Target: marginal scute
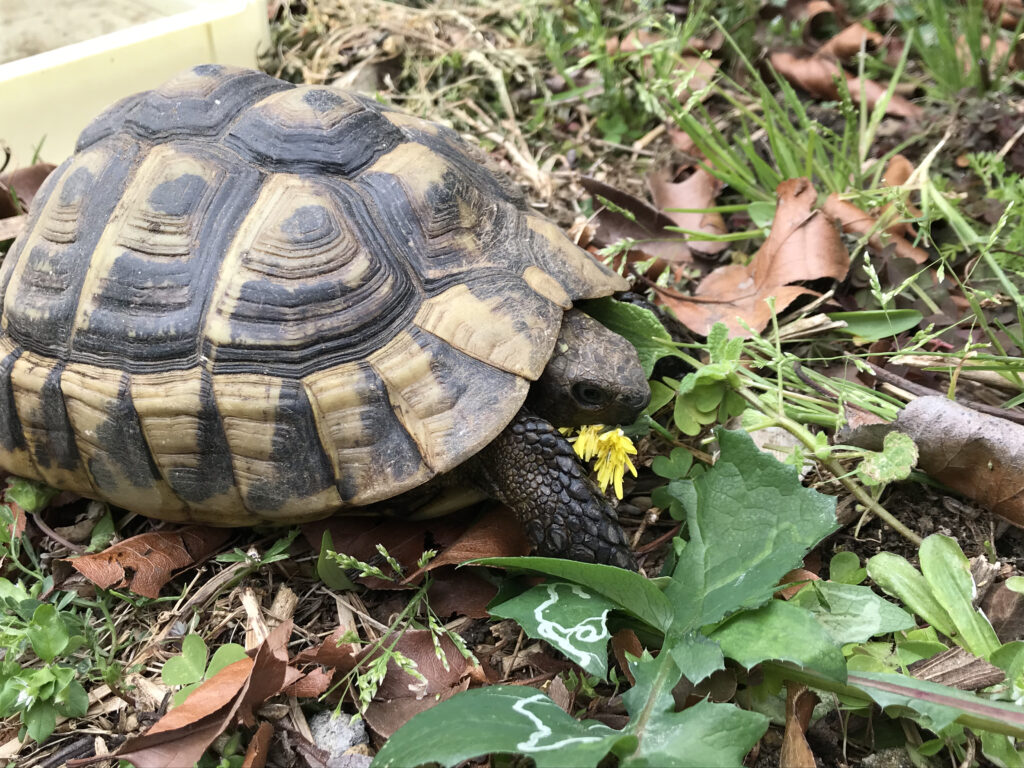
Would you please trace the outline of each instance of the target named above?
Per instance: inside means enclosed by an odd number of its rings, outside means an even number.
[[[13,386],[11,379],[14,365],[24,350],[15,345],[9,337],[0,337],[0,449],[5,457],[4,466],[12,473],[24,476],[33,476],[34,466],[28,453],[28,447],[16,409]]]
[[[529,380],[534,380],[541,374],[549,359],[561,324],[562,310],[517,278],[494,275],[487,280],[458,284],[425,301],[414,320],[416,325],[476,359]]]
[[[415,443],[397,418],[384,385],[367,362],[346,363],[309,376],[304,381],[315,412],[321,442],[326,448],[335,470],[339,494],[346,505],[365,505],[388,498],[426,482],[434,473],[424,464]]]
[[[526,221],[535,243],[532,253],[537,266],[557,280],[573,300],[603,297],[630,288],[627,280],[598,262],[567,238],[553,222],[531,214]]]
[[[161,477],[151,458],[130,393],[128,374],[113,369],[77,364],[66,366],[60,380],[69,421],[74,433],[78,452],[92,480],[92,485],[110,502],[128,509],[163,509],[171,518],[188,519],[179,513],[186,507]]]
[[[342,506],[342,500],[335,486],[329,460],[320,444],[312,408],[300,382],[253,374],[213,376],[213,390],[232,458],[234,477],[245,507],[251,513],[253,521],[260,519],[284,523],[317,519]]]
[[[64,366],[27,351],[14,362],[11,373],[11,384],[16,412],[27,444],[34,470],[28,476],[35,477],[52,486],[95,497],[101,494],[93,487],[81,461],[63,398],[60,381]]]
[[[527,267],[522,276],[525,281],[534,291],[565,310],[572,308],[572,301],[565,289],[557,280],[538,267],[532,265]]]
[[[432,335],[413,327],[397,336],[381,349],[368,357],[369,363],[384,382],[392,405],[404,427],[415,442],[425,463],[436,473],[449,471],[491,441],[525,401],[529,383],[524,379],[481,362],[451,347]]]

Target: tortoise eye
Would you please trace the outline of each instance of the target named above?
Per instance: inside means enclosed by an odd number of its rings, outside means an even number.
[[[574,384],[571,391],[573,396],[576,401],[583,405],[590,406],[599,406],[605,404],[609,399],[607,392],[599,385],[589,382],[579,382]]]

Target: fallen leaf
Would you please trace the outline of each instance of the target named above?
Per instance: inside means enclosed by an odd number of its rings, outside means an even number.
[[[483,578],[473,569],[446,568],[435,571],[428,592],[429,604],[436,615],[443,619],[460,616],[476,619],[489,618],[487,607],[497,594],[497,586]]]
[[[981,606],[984,615],[988,617],[1000,641],[1006,643],[1024,638],[1024,595],[1009,589],[1004,582],[997,584],[986,594]]]
[[[619,667],[629,681],[631,685],[635,685],[636,680],[629,666],[627,654],[638,659],[643,655],[644,649],[639,639],[633,630],[624,628],[617,631],[612,638],[612,649]]]
[[[908,668],[908,672],[915,678],[936,683],[961,690],[976,691],[1003,682],[1006,678],[1006,672],[982,658],[978,657],[961,647],[955,646],[934,656],[914,662]]]
[[[815,581],[821,579],[818,575],[804,568],[798,568],[790,571],[783,576],[779,582],[780,588],[775,592],[776,596],[787,600],[790,599],[797,593],[807,586],[810,581]]]
[[[789,682],[787,686],[786,711],[786,726],[778,763],[789,768],[816,768],[816,761],[806,739],[806,733],[814,707],[818,701],[817,695],[805,686],[797,683]]]
[[[13,212],[8,215],[27,212],[34,198],[43,182],[57,166],[47,163],[37,163],[31,166],[17,169],[0,175],[0,196],[11,202],[14,207]],[[3,216],[3,205],[0,203],[0,216]]]
[[[1024,425],[973,410],[941,396],[924,396],[911,401],[900,413],[891,428],[905,433],[913,439],[919,450],[918,467],[926,473],[1018,526],[1024,527],[1024,477],[1020,470],[1024,463]],[[879,450],[885,430],[878,427],[868,427],[851,434],[848,442],[872,450]]]
[[[262,721],[249,743],[241,768],[265,768],[269,754],[270,741],[273,733],[273,727],[268,721]]]
[[[877,253],[891,245],[897,256],[909,259],[918,264],[926,263],[929,258],[926,251],[913,245],[902,236],[880,228],[878,220],[848,201],[841,199],[837,193],[831,193],[825,202],[822,210],[839,221],[844,232],[868,237],[868,244]]]
[[[667,168],[656,171],[648,176],[648,183],[655,205],[681,229],[715,235],[724,235],[728,230],[721,214],[717,212],[679,212],[671,209],[696,209],[713,207],[723,184],[704,168],[696,166],[688,177],[680,182],[673,182]],[[705,254],[714,255],[728,247],[729,243],[722,241],[705,241],[697,239],[692,235],[685,235],[687,248]]]
[[[644,254],[643,258],[656,258],[662,266],[653,268],[658,272],[666,265],[676,265],[692,262],[692,256],[683,236],[665,228],[676,224],[672,219],[644,201],[595,179],[583,177],[580,184],[591,194],[606,199],[615,206],[630,213],[632,218],[608,207],[601,207],[594,217],[594,244],[600,247],[611,245],[623,240],[634,240],[636,249]]]
[[[218,550],[232,535],[231,530],[201,526],[191,526],[175,530],[163,530],[132,537],[116,544],[99,553],[68,559],[72,566],[88,579],[101,588],[126,588],[145,597],[157,598],[161,587],[173,577],[173,572],[197,563]]]
[[[788,52],[771,53],[770,59],[771,65],[784,77],[813,96],[831,100],[839,98],[839,91],[835,81],[839,78],[846,78],[849,92],[854,102],[859,102],[863,95],[869,107],[874,107],[887,91],[885,87],[871,80],[862,80],[846,73],[834,60],[821,56],[815,56],[799,58]],[[885,113],[910,119],[916,119],[922,116],[922,109],[901,96],[894,94],[886,104]]]
[[[817,193],[807,179],[790,179],[781,183],[776,191],[778,202],[770,234],[748,265],[728,265],[714,270],[704,278],[691,297],[670,289],[655,287],[658,302],[673,309],[681,322],[696,333],[706,336],[714,322],[724,322],[733,335],[747,335],[744,322],[756,333],[766,327],[771,318],[771,309],[765,300],[774,296],[776,313],[780,313],[799,296],[813,294],[810,290],[789,283],[829,278],[842,281],[849,268],[849,256],[832,221],[819,210],[814,209]]]
[[[846,27],[822,45],[815,53],[819,56],[832,56],[843,61],[857,54],[863,45],[869,52],[883,44],[884,36],[858,23],[854,23]]]
[[[27,214],[13,216],[4,218],[0,218],[0,242],[11,240],[20,236],[27,226],[28,218]]]
[[[195,689],[181,705],[169,711],[144,735],[128,739],[114,754],[69,761],[68,766],[83,766],[115,757],[129,761],[138,768],[174,768],[185,765],[193,765],[221,732],[235,724],[256,725],[254,711],[268,698],[282,691],[299,673],[287,666],[287,642],[292,632],[292,621],[287,621],[275,628],[259,648],[254,658],[243,659],[225,667]]]
[[[327,691],[333,679],[334,673],[333,669],[326,670],[318,668],[314,668],[291,684],[283,691],[286,695],[298,698],[317,698]]]

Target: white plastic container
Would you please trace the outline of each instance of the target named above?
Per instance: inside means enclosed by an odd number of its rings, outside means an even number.
[[[154,87],[177,72],[197,64],[216,63],[255,67],[258,53],[269,45],[266,0],[0,0],[0,139],[13,153],[12,168],[31,164],[38,148],[38,158],[58,164],[71,153],[80,130],[95,116],[113,102],[132,93]]]

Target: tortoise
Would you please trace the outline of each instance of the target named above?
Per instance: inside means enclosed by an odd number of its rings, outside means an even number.
[[[631,422],[649,402],[649,387],[633,346],[572,306],[574,302],[624,291],[628,282],[575,245],[551,221],[531,211],[516,188],[453,131],[356,94],[321,86],[298,86],[252,70],[204,64],[113,105],[83,130],[73,155],[52,173],[36,198],[26,232],[16,241],[0,268],[0,468],[155,518],[229,526],[309,521],[395,497],[432,481],[469,483],[513,508],[538,554],[635,567],[613,507],[590,479],[555,426]]]

